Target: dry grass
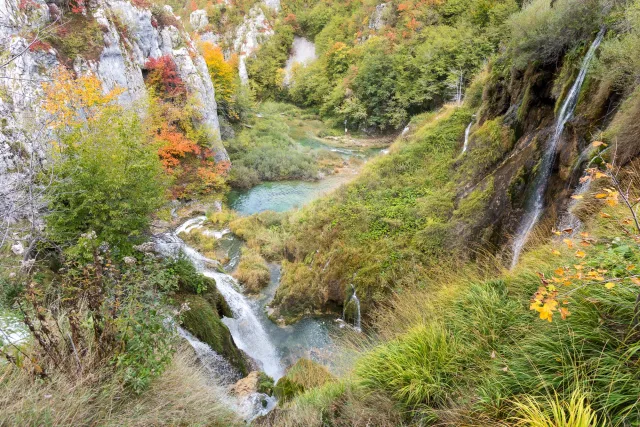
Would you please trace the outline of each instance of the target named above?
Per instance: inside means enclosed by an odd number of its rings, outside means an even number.
[[[239,421],[220,398],[225,393],[216,386],[207,383],[205,375],[196,367],[195,357],[188,348],[181,348],[176,354],[172,363],[162,375],[154,381],[149,389],[139,396],[132,395],[124,390],[120,384],[113,381],[100,382],[95,374],[73,382],[56,375],[46,382],[35,381],[21,372],[9,367],[0,373],[0,426],[32,425],[45,426],[173,426],[178,425],[201,426],[225,426],[240,425]],[[108,372],[112,367],[105,367]]]

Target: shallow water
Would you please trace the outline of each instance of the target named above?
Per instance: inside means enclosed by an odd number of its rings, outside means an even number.
[[[338,188],[342,185],[350,181],[356,176],[356,172],[346,172],[334,175],[330,175],[318,181],[290,181],[264,182],[248,190],[232,190],[229,194],[227,200],[230,208],[243,215],[250,215],[269,210],[279,212],[283,212],[302,207],[314,200]],[[309,137],[298,141],[301,146],[316,150],[324,150],[336,153],[346,160],[354,158],[360,159],[365,161],[383,152],[383,148],[339,148],[326,144],[318,139]]]

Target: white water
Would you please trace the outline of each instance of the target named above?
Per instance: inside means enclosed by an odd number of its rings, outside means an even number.
[[[288,85],[291,80],[293,68],[295,64],[300,64],[305,65],[313,62],[316,58],[316,51],[314,43],[302,37],[295,36],[293,42],[291,54],[286,63],[284,70],[285,70],[284,85]]]
[[[345,303],[343,311],[343,320],[347,323],[346,310],[350,302],[353,301],[356,307],[356,315],[353,326],[357,331],[361,332],[361,317],[360,302],[358,296],[357,298],[356,290],[353,284],[351,286],[353,292],[349,300]]]
[[[465,135],[463,148],[462,153],[464,153],[467,151],[468,147],[469,140],[470,134],[471,129],[474,123],[474,120],[472,120],[467,127],[465,131]]]
[[[180,327],[177,327],[180,336],[188,342],[194,350],[200,363],[217,385],[227,386],[232,385],[242,377],[240,373],[225,359],[213,350],[207,344],[200,341],[187,331]],[[220,398],[233,408],[233,410],[247,421],[251,421],[257,417],[265,415],[273,409],[277,403],[276,399],[263,393],[252,393],[246,396],[238,396],[237,400],[230,397],[222,390],[220,390]]]
[[[237,289],[237,284],[234,278],[224,273],[219,272],[212,268],[218,265],[217,262],[205,257],[187,245],[174,233],[167,233],[157,237],[156,244],[159,250],[164,254],[170,256],[175,256],[182,252],[202,274],[215,280],[217,288],[228,304],[233,314],[234,318],[223,318],[223,322],[229,327],[232,336],[237,346],[246,353],[260,365],[261,369],[276,381],[283,376],[284,370],[275,348],[264,328],[254,312],[250,303]],[[202,220],[201,216],[188,221],[175,231],[181,231],[190,227],[193,228],[194,224]]]
[[[528,212],[524,217],[513,244],[513,256],[511,266],[512,270],[517,263],[523,249],[544,208],[544,196],[553,167],[557,147],[567,122],[571,119],[578,101],[578,97],[590,63],[605,34],[605,30],[603,27],[600,31],[588,51],[583,60],[580,71],[561,109],[557,119],[553,136],[549,142],[541,162],[540,171],[535,181],[535,189],[533,194],[528,203]]]
[[[194,350],[200,363],[211,376],[215,378],[216,382],[222,385],[232,385],[243,377],[225,358],[216,352],[207,344],[200,341],[187,331],[180,327],[177,327],[178,334],[189,343]]]

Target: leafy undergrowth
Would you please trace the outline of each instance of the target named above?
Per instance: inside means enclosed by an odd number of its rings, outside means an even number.
[[[517,425],[538,426],[630,426],[640,424],[640,333],[634,311],[640,288],[635,283],[640,254],[637,244],[630,244],[618,225],[629,222],[619,207],[607,207],[602,216],[593,220],[582,237],[564,241],[560,238],[531,250],[513,272],[500,270],[496,261],[448,272],[432,282],[432,291],[415,290],[396,295],[389,308],[377,317],[373,326],[377,333],[373,347],[359,347],[366,352],[356,363],[351,375],[337,382],[309,391],[296,398],[268,422],[272,425],[344,425],[347,418],[363,424],[376,418],[381,421],[375,425],[392,425],[399,420],[408,425],[456,425],[491,426]],[[541,320],[530,303],[545,284],[564,280],[561,272],[582,265],[586,277],[590,267],[601,275],[598,280],[560,285],[558,300],[569,311],[552,310],[551,321]]]

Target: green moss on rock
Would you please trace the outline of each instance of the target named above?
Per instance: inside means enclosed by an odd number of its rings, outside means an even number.
[[[247,374],[249,370],[245,358],[240,350],[236,346],[228,328],[221,320],[219,309],[228,310],[228,308],[217,306],[209,301],[217,302],[219,300],[211,298],[211,292],[207,296],[193,295],[179,295],[178,300],[189,305],[189,309],[182,314],[182,323],[185,328],[200,340],[206,343],[215,351],[224,357],[235,367],[241,372],[243,376]]]

